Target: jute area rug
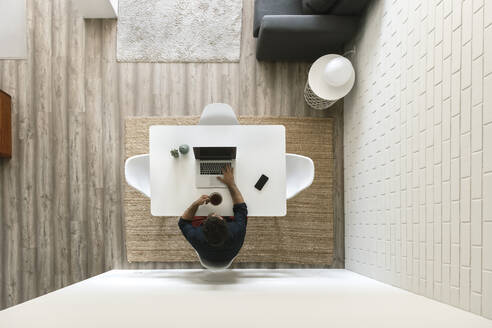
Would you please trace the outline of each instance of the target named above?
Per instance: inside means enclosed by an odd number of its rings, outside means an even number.
[[[334,255],[334,238],[333,227],[334,215],[332,199],[334,171],[334,160],[332,139],[333,123],[331,118],[256,117],[239,117],[240,124],[267,124],[284,125],[286,129],[286,142],[287,152],[308,156],[313,159],[315,166],[315,179],[311,186],[287,202],[287,217],[249,217],[245,242],[235,262],[253,262],[330,265]],[[126,184],[125,193],[125,221],[127,256],[129,262],[198,262],[197,255],[182,235],[177,225],[178,217],[153,217],[150,213],[150,200]],[[189,125],[198,123],[198,117],[173,117],[157,118],[138,117],[125,119],[125,142],[126,158],[139,154],[148,153],[149,126],[154,125]]]

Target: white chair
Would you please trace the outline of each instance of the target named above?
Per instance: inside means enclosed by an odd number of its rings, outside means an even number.
[[[239,123],[233,110],[231,106],[221,103],[214,103],[206,106],[203,111],[198,124],[201,125],[238,125]]]
[[[309,187],[312,183],[314,179],[314,174],[315,170],[313,161],[309,158],[301,155],[286,153],[286,198],[291,199],[303,190]]]
[[[207,269],[211,271],[221,271],[226,269],[231,265],[235,258],[235,257],[227,264],[219,266],[213,264],[201,258],[197,251],[195,250],[196,253],[202,266]]]
[[[128,184],[150,198],[151,197],[150,186],[150,169],[149,154],[139,155],[133,156],[127,159],[125,163],[125,177]]]

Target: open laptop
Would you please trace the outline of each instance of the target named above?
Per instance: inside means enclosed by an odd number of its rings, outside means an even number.
[[[193,149],[196,161],[196,169],[195,182],[197,188],[227,188],[224,184],[217,179],[217,176],[221,176],[224,167],[229,164],[233,168],[235,167],[236,151],[236,147],[193,147]]]

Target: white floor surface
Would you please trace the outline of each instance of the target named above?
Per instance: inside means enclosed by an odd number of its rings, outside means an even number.
[[[346,270],[229,270],[222,272],[210,272],[202,270],[114,270],[13,307],[0,311],[0,328],[33,327],[119,327],[227,327],[231,328],[246,327],[429,327],[437,328],[466,327],[492,327],[492,321],[481,317],[373,280]]]

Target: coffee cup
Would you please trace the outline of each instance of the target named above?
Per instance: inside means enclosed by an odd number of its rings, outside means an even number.
[[[210,203],[215,206],[216,206],[220,205],[222,201],[222,197],[220,193],[216,192],[213,193],[209,195],[210,199]]]

